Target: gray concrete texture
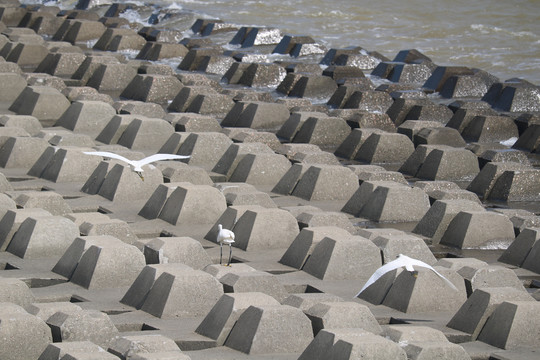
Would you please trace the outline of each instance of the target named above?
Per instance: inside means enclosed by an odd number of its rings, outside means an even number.
[[[244,360],[335,359],[536,359],[538,352],[540,283],[538,117],[538,87],[518,78],[502,82],[484,71],[458,66],[440,66],[416,49],[402,50],[392,59],[360,47],[330,50],[309,36],[284,35],[277,29],[244,27],[216,19],[196,19],[196,13],[171,8],[160,23],[144,27],[118,15],[129,9],[123,4],[61,10],[55,6],[22,6],[15,0],[8,0],[0,10],[0,134],[0,359],[240,359]],[[112,158],[83,155],[82,151],[110,151],[134,160],[157,153],[187,155],[188,159],[144,165],[143,180],[131,166]],[[428,263],[457,288],[452,287],[431,270],[417,266],[390,270],[355,298],[365,282],[400,254]],[[230,267],[220,263],[219,224],[235,233]],[[168,29],[168,21],[176,25],[193,23],[192,33]],[[136,11],[154,13],[157,8],[139,4]]]

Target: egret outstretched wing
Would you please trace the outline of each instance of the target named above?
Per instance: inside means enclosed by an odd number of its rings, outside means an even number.
[[[404,266],[404,265],[398,258],[398,259],[397,259],[386,264],[377,269],[373,274],[368,280],[363,287],[358,293],[355,297],[358,297],[364,290],[375,282],[381,277],[387,273],[391,271],[399,268]]]
[[[428,264],[419,260],[411,258],[405,255],[400,254],[398,258],[378,268],[365,284],[355,297],[358,297],[364,290],[375,282],[386,273],[401,267],[405,267],[409,271],[414,271],[413,266],[418,266],[430,269],[447,283],[453,289],[457,290],[454,284]]]
[[[416,266],[414,265],[419,266],[427,268],[431,270],[442,279],[452,288],[455,290],[458,290],[454,284],[428,264],[425,263],[419,260],[414,259],[407,257],[411,264],[411,265]]]
[[[96,151],[94,152],[82,152],[85,154],[89,155],[102,156],[104,157],[116,159],[127,163],[131,165],[133,165],[133,161],[126,158],[122,156],[111,152],[106,152]]]
[[[181,159],[185,159],[191,157],[189,156],[170,154],[154,154],[143,159],[136,161],[132,162],[135,163],[140,167],[145,166],[143,165],[149,164],[156,161],[166,160]]]

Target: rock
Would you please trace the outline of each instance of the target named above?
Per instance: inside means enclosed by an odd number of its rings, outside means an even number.
[[[249,306],[240,316],[226,341],[224,345],[247,354],[268,354],[298,352],[303,350],[313,338],[312,332],[309,319],[299,309],[284,305],[265,305],[261,306]],[[255,331],[247,329],[256,329]]]
[[[237,321],[239,317],[243,314],[245,310],[251,306],[279,305],[279,302],[272,297],[263,293],[253,292],[245,292],[241,293],[234,293],[224,294],[213,307],[196,329],[196,333],[206,336],[217,341],[218,346],[223,345]]]
[[[146,243],[143,251],[147,264],[172,263],[182,263],[187,265],[194,269],[199,270],[212,263],[211,259],[202,246],[199,241],[196,240],[189,237],[158,237]]]
[[[506,216],[490,211],[481,211],[465,210],[459,212],[452,220],[449,224],[440,241],[441,244],[461,248],[506,248],[515,238],[512,222]]]
[[[377,334],[381,334],[382,330],[376,319],[367,306],[352,302],[321,302],[304,311],[312,323],[313,330],[315,337],[323,329],[354,328],[359,328]]]
[[[104,348],[108,347],[119,333],[108,315],[97,310],[82,310],[76,313],[67,314],[60,311],[51,316],[47,321],[47,325],[51,328],[53,342],[90,341]]]
[[[505,301],[497,307],[487,321],[484,327],[478,336],[478,340],[503,349],[510,349],[525,346],[535,346],[538,335],[540,333],[538,317],[538,302],[526,301]]]
[[[450,320],[447,325],[450,328],[462,331],[471,335],[474,342],[490,316],[497,307],[505,301],[535,301],[532,297],[525,292],[513,288],[505,287],[490,287],[488,288],[481,288],[474,290],[467,300]]]
[[[304,271],[320,279],[327,280],[338,280],[361,279],[365,277],[364,273],[372,273],[381,265],[380,260],[380,250],[370,241],[358,236],[347,236],[345,237],[325,237],[316,244],[310,256],[307,260],[303,268]]]

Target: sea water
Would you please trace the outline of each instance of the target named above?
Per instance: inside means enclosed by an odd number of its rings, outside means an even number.
[[[540,0],[534,0],[359,0],[181,0],[133,1],[121,0],[116,2],[121,3],[125,2],[152,5],[154,14],[165,8],[188,10],[195,13],[195,18],[219,19],[225,22],[243,25],[279,28],[284,33],[295,35],[308,35],[329,48],[340,48],[350,46],[360,46],[369,51],[376,51],[392,60],[401,49],[416,49],[428,56],[438,65],[459,65],[478,68],[489,72],[503,81],[512,78],[521,78],[540,85]],[[130,11],[130,20],[144,23],[151,15],[147,12]],[[50,3],[72,9],[76,0],[64,0]],[[113,1],[100,0],[92,2],[104,5]],[[35,3],[39,0],[22,0],[23,3]],[[167,22],[155,26],[168,27]]]

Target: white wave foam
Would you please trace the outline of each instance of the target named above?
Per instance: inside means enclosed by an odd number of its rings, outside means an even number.
[[[512,137],[508,139],[500,142],[502,145],[509,146],[509,147],[513,146],[518,139],[517,137]]]

